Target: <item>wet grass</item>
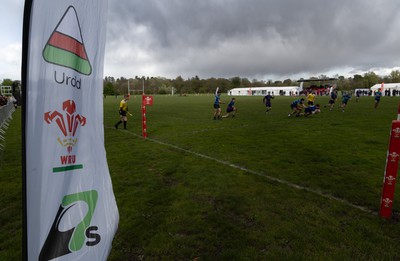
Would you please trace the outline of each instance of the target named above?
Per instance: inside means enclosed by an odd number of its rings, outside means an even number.
[[[119,229],[114,240],[110,260],[314,260],[395,260],[400,258],[400,230],[396,218],[388,221],[380,219],[376,214],[363,211],[350,205],[357,205],[374,212],[378,212],[391,122],[396,116],[399,98],[383,97],[378,111],[373,109],[373,98],[363,97],[358,103],[351,101],[344,113],[337,109],[332,111],[322,108],[322,113],[308,117],[288,117],[290,101],[295,98],[277,97],[273,100],[273,110],[266,115],[261,97],[237,97],[236,104],[239,109],[237,117],[215,122],[212,118],[213,96],[190,96],[185,97],[155,96],[154,106],[147,108],[148,139],[141,138],[140,97],[132,97],[129,107],[134,116],[129,119],[128,131],[115,130],[113,126],[118,119],[118,99],[107,97],[104,101],[105,143],[108,162],[120,215]],[[17,111],[7,134],[6,150],[1,157],[0,260],[18,260],[21,253],[21,188],[20,111]],[[395,214],[400,208],[400,200],[398,192],[393,203]],[[325,97],[318,97],[316,101],[324,105],[329,100]]]

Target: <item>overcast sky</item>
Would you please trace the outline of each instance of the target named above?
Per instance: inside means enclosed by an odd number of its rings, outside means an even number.
[[[217,77],[230,78],[236,76],[249,79],[268,80],[300,79],[323,74],[331,77],[336,75],[351,76],[371,71],[381,75],[387,75],[394,69],[400,69],[400,0],[380,0],[376,1],[356,0],[165,0],[109,0],[109,7],[104,75],[117,77],[160,76],[173,79],[181,75],[184,79],[196,76],[202,78]],[[20,79],[23,6],[24,0],[1,0],[0,33],[0,81],[5,78]]]

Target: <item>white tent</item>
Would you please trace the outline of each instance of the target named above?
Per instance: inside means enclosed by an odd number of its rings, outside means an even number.
[[[240,88],[236,88],[229,90],[228,90],[227,94],[231,96],[264,96],[268,94],[274,95],[279,95],[290,96],[299,95],[300,89],[300,87],[296,86],[282,86],[280,87],[252,87]]]
[[[393,91],[395,91],[396,95],[396,96],[400,94],[400,83],[384,83],[383,85],[383,89],[382,94],[384,96],[386,95],[385,91],[389,91],[390,92],[390,96],[393,96]],[[381,89],[382,85],[382,84],[375,84],[369,89],[373,92],[375,92],[377,90]]]

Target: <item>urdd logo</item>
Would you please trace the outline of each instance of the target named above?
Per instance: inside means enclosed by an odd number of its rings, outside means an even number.
[[[52,226],[45,242],[40,252],[39,259],[41,261],[49,260],[81,250],[86,241],[86,246],[95,246],[100,242],[101,238],[99,234],[94,232],[98,230],[98,226],[90,226],[93,214],[96,206],[98,195],[97,191],[93,190],[64,196]],[[87,211],[85,215],[83,214]]]
[[[67,10],[59,22],[49,39],[43,51],[43,57],[47,62],[51,63],[72,69],[84,75],[90,75],[92,71],[92,68],[88,58],[82,38],[81,30],[77,14],[75,9],[73,6],[69,6]]]

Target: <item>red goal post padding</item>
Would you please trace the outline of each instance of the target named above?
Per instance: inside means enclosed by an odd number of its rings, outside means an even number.
[[[389,148],[387,154],[387,158],[384,176],[382,194],[381,199],[381,203],[379,215],[384,218],[389,219],[392,215],[393,202],[394,198],[395,189],[398,167],[400,152],[400,120],[396,120],[392,122],[390,137]],[[400,105],[399,107],[399,113],[400,111]],[[399,117],[400,112],[397,116]]]

